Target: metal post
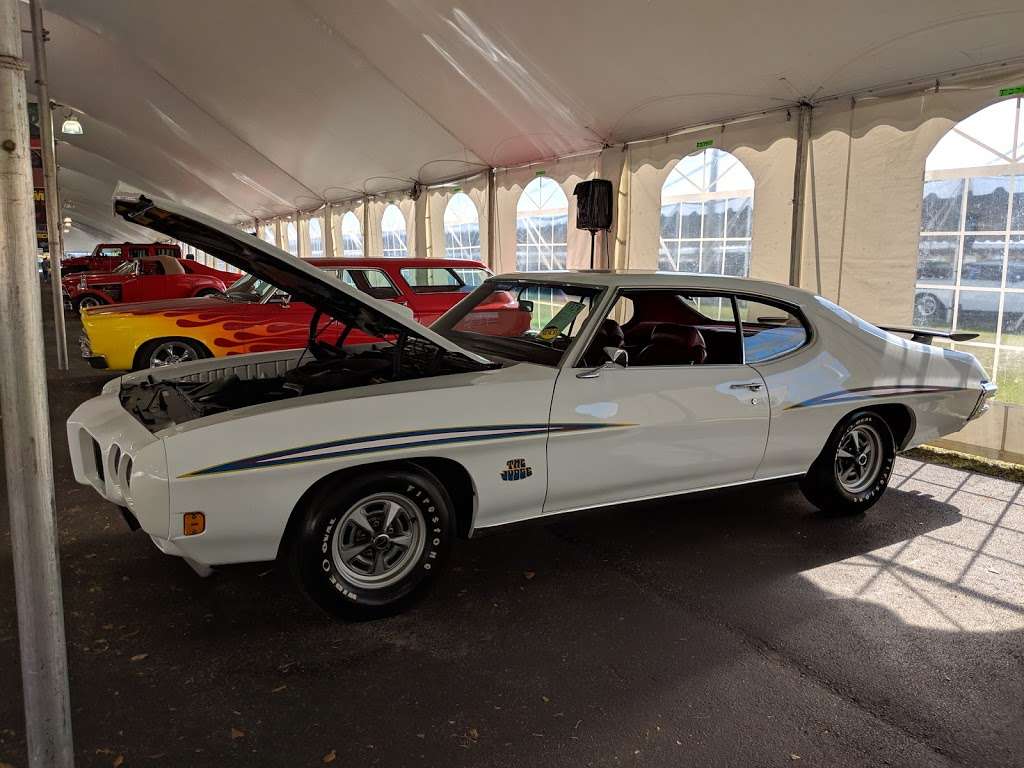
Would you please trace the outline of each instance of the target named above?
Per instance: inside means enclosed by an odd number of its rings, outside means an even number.
[[[362,218],[362,228],[363,250],[362,256],[367,257],[371,256],[370,250],[370,241],[371,243],[369,221],[370,223],[370,197],[365,197],[363,201]]]
[[[322,232],[324,247],[324,255],[328,258],[336,258],[334,242],[333,217],[332,207],[330,203],[326,203],[323,210],[324,219]]]
[[[58,192],[52,112],[48,89],[48,81],[43,22],[43,12],[40,0],[29,0],[32,23],[32,31],[37,92],[40,105],[39,118],[41,133],[41,149],[43,165],[51,284],[58,369],[64,371],[69,369],[61,280],[61,263],[64,253],[60,200]]]
[[[53,476],[41,310],[35,259],[36,246],[27,105],[18,0],[0,0],[0,277],[0,401],[13,558],[28,758],[30,768],[71,768],[74,764],[60,571],[57,546]]]
[[[803,242],[803,224],[806,195],[806,178],[810,144],[812,113],[812,105],[807,102],[802,102],[799,108],[793,197],[791,239],[790,272],[789,281],[791,285],[799,287],[801,281]]]
[[[487,170],[487,267],[496,272],[502,271],[497,268],[497,260],[498,256],[496,252],[497,235],[496,230],[497,224],[496,209],[496,172],[493,167]]]

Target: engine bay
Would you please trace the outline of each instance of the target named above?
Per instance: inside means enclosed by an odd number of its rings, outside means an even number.
[[[215,414],[264,403],[376,384],[489,369],[501,365],[478,363],[468,358],[447,352],[417,338],[405,337],[393,343],[353,352],[337,346],[315,341],[307,349],[311,358],[281,375],[256,378],[245,378],[234,373],[207,381],[198,381],[188,378],[158,380],[153,375],[140,382],[122,385],[120,399],[122,406],[152,432],[174,425]]]

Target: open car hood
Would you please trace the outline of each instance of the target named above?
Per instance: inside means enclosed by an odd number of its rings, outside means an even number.
[[[400,335],[414,336],[447,352],[458,354],[479,363],[490,362],[485,358],[466,350],[407,316],[391,302],[375,299],[345,284],[337,278],[272,245],[213,218],[166,200],[133,192],[129,195],[115,194],[114,212],[129,221],[191,245],[287,292],[293,300],[308,304],[340,322],[377,337]]]

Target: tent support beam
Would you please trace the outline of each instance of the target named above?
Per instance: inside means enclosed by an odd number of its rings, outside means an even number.
[[[30,9],[37,93],[39,101],[39,123],[41,131],[41,149],[43,168],[48,243],[57,363],[58,370],[67,371],[69,367],[61,279],[62,275],[61,262],[64,252],[60,201],[58,191],[52,109],[48,91],[48,77],[41,0],[30,0]]]
[[[796,154],[794,166],[794,182],[792,204],[791,243],[789,283],[799,288],[801,280],[803,243],[803,227],[806,198],[807,176],[812,118],[812,105],[805,101],[800,104],[798,113]]]
[[[35,256],[36,238],[25,75],[19,19],[19,0],[0,0],[0,276],[0,361],[0,418],[3,430],[8,504],[11,533],[28,760],[29,768],[72,768],[74,763],[60,569],[59,564],[41,304]],[[49,118],[49,104],[44,101],[43,119]]]

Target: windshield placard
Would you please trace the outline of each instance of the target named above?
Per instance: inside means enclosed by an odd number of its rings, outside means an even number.
[[[538,334],[539,339],[545,341],[550,341],[558,337],[576,318],[585,307],[583,303],[577,301],[573,301],[565,304],[559,311]]]

